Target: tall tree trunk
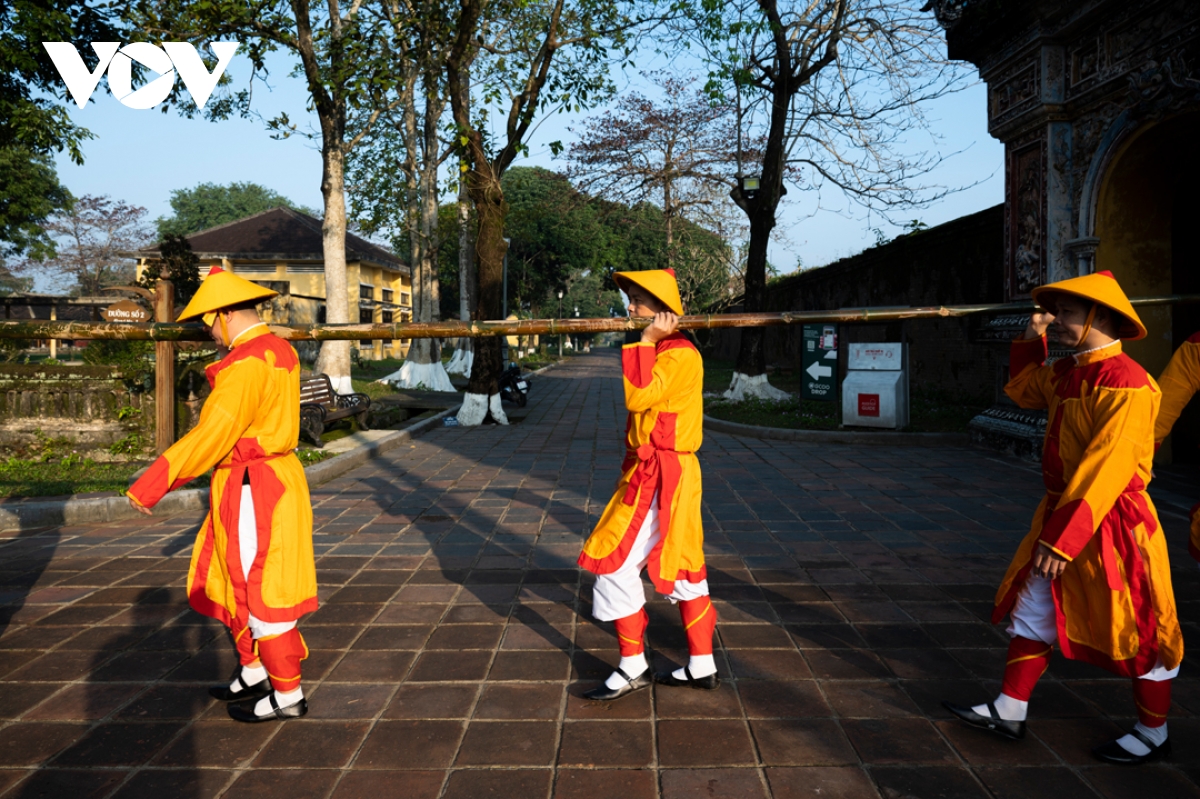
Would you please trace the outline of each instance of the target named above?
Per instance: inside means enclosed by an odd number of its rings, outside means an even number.
[[[478,233],[475,247],[478,279],[478,301],[473,318],[482,320],[503,318],[502,296],[503,263],[507,248],[503,233],[509,205],[503,196],[500,183],[491,166],[486,162],[475,164],[475,168],[469,173],[468,192],[478,213]],[[500,341],[498,337],[487,337],[476,342],[476,354],[467,392],[488,395],[496,394],[498,390],[497,382],[502,368]]]
[[[433,321],[435,313],[434,273],[438,249],[437,220],[438,207],[437,178],[438,165],[437,154],[440,147],[438,132],[443,106],[438,95],[436,78],[426,74],[424,82],[425,106],[423,118],[423,142],[419,173],[418,231],[420,300],[414,309],[417,321],[424,322]],[[440,370],[440,342],[434,339],[414,340],[415,355],[410,351],[410,358],[419,364],[437,364]]]
[[[755,313],[764,310],[765,300],[765,281],[767,257],[767,247],[775,222],[774,209],[760,209],[750,220],[750,237],[747,266],[744,281],[744,313]],[[765,351],[763,345],[763,327],[741,328],[741,341],[735,371],[750,377],[765,374]]]
[[[782,30],[776,25],[772,30],[775,46],[775,69],[778,76],[772,88],[771,120],[763,156],[759,189],[753,198],[743,196],[740,185],[731,192],[731,197],[747,215],[750,226],[750,241],[744,279],[743,313],[754,313],[764,311],[767,253],[771,234],[776,224],[776,210],[783,194],[783,172],[788,111],[790,105],[792,65],[790,47]],[[742,328],[738,356],[730,388],[723,396],[736,401],[751,397],[778,401],[792,398],[789,394],[771,386],[767,380],[764,345],[764,331],[760,328]],[[776,0],[759,0],[760,6],[777,16]]]
[[[346,324],[350,322],[345,251],[346,215],[344,188],[344,158],[339,141],[331,142],[331,136],[325,136],[322,148],[323,164],[323,177],[321,186],[324,202],[324,215],[322,230],[326,304],[326,321],[330,324]],[[316,371],[328,375],[335,390],[344,393],[352,392],[350,376],[350,341],[329,341],[323,342],[315,367]]]

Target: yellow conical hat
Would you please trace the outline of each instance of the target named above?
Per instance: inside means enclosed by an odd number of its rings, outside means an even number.
[[[277,295],[276,291],[258,285],[214,265],[188,304],[178,316],[178,321],[184,321],[198,317],[204,317],[205,324],[212,325],[214,313],[218,310],[250,301],[266,299]]]
[[[636,285],[648,292],[663,303],[673,312],[678,315],[683,315],[683,308],[674,269],[670,269],[621,272],[614,273],[614,280],[620,290],[625,290],[629,284]]]
[[[1084,298],[1103,306],[1119,314],[1123,319],[1118,320],[1118,339],[1139,340],[1147,336],[1147,330],[1122,289],[1110,271],[1102,271],[1038,287],[1031,291],[1033,300],[1051,313],[1055,312],[1054,294],[1068,294]]]

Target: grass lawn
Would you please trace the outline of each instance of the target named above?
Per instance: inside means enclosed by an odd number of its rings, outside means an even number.
[[[111,462],[99,463],[89,459],[68,458],[63,460],[42,462],[23,460],[10,457],[0,462],[0,497],[30,496],[55,496],[95,492],[123,493],[133,474],[144,466],[144,462]]]
[[[742,424],[791,429],[832,430],[838,429],[837,403],[830,401],[802,400],[798,398],[802,381],[798,369],[789,374],[773,374],[770,379],[772,385],[793,394],[793,399],[778,403],[750,399],[741,403],[728,403],[711,396],[705,398],[705,413],[711,417]],[[990,405],[990,399],[959,396],[947,391],[912,385],[910,389],[910,424],[907,430],[914,432],[966,432],[969,420]],[[733,362],[705,357],[704,393],[718,395],[728,389],[733,373]]]

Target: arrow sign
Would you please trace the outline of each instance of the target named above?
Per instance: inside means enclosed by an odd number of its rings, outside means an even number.
[[[831,367],[822,365],[819,361],[814,361],[805,371],[815,380],[819,380],[824,377],[831,377],[833,373]]]

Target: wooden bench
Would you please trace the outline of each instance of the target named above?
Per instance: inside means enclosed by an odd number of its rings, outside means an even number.
[[[300,395],[300,434],[318,448],[323,446],[322,437],[325,427],[331,422],[352,416],[356,417],[361,430],[368,430],[367,417],[370,407],[370,398],[363,393],[339,394],[334,391],[327,375],[320,374],[301,380]]]

